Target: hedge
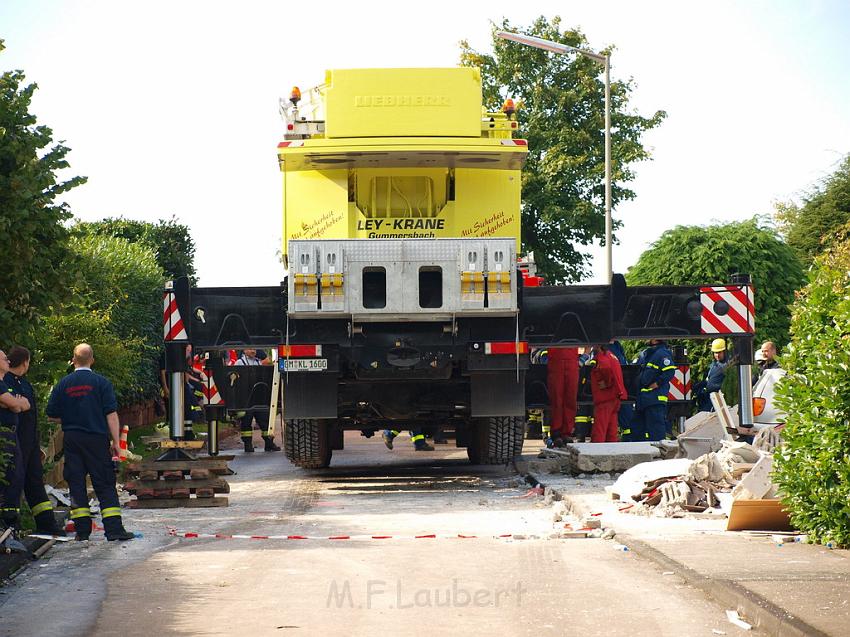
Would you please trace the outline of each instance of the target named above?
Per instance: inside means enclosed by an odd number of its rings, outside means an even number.
[[[816,541],[850,547],[850,239],[850,226],[847,226],[831,249],[817,259],[810,273],[810,282],[799,294],[793,306],[791,329],[791,343],[781,361],[788,374],[776,388],[777,403],[787,414],[787,423],[783,435],[785,445],[777,452],[775,477],[794,524]]]

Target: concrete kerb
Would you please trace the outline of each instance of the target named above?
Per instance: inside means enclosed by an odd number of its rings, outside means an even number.
[[[731,580],[710,578],[671,558],[647,543],[630,536],[617,533],[616,537],[618,542],[626,546],[638,556],[656,563],[665,571],[670,571],[679,577],[687,584],[700,590],[723,607],[736,610],[755,626],[771,635],[780,635],[792,637],[830,637],[822,632],[752,591]],[[592,511],[583,503],[569,494],[553,489],[526,472],[527,466],[522,463],[515,463],[515,468],[531,486],[540,486],[546,491],[551,489],[551,500],[564,502],[568,512],[579,518],[589,515]]]
[[[770,635],[779,635],[793,637],[830,637],[825,633],[820,631],[776,605],[750,590],[733,581],[725,579],[714,579],[701,574],[642,541],[629,536],[617,534],[617,541],[629,547],[637,556],[653,561],[666,571],[671,571],[689,585],[700,590],[724,608],[735,609],[749,622]]]

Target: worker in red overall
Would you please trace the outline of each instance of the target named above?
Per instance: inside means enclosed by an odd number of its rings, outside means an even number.
[[[614,354],[608,350],[606,345],[599,345],[594,350],[594,364],[591,373],[591,386],[594,408],[594,420],[591,431],[591,442],[618,442],[618,417],[621,401],[628,397],[624,385],[620,362]]]
[[[560,348],[548,347],[547,381],[551,418],[551,436],[554,446],[560,446],[565,442],[570,442],[574,432],[577,407],[579,372],[578,353],[576,348]]]

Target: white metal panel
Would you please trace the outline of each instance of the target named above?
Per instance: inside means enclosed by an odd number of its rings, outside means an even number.
[[[288,279],[289,311],[293,313],[305,311],[310,312],[318,311],[318,269],[319,254],[316,242],[292,242],[290,250],[290,275]],[[312,288],[316,293],[306,293],[304,286],[297,286],[299,275],[303,277],[311,276],[316,277],[316,285]]]
[[[517,282],[513,240],[493,240],[486,243],[488,278],[487,282],[488,298],[488,307],[494,309],[508,309],[516,306],[516,288]]]
[[[338,313],[350,314],[355,320],[391,320],[414,321],[450,320],[452,316],[462,315],[516,314],[517,308],[514,241],[510,239],[404,239],[376,240],[351,239],[347,240],[290,240],[291,271],[293,275],[305,267],[316,275],[329,274],[332,263],[327,260],[336,254],[336,264],[342,263],[343,291],[342,300],[322,298],[322,308],[294,295],[292,275],[289,284],[290,295],[289,310],[293,316],[320,316]],[[503,287],[486,308],[483,293],[476,299],[464,298],[461,293],[461,276],[464,271],[486,274],[491,267],[510,272],[510,285]],[[419,272],[422,267],[440,268],[442,272],[442,308],[420,308],[419,303]],[[363,273],[370,268],[384,268],[386,273],[386,305],[380,308],[366,308],[363,304]]]
[[[322,241],[319,245],[320,260],[319,265],[323,282],[338,281],[341,274],[342,278],[342,287],[324,285],[320,286],[321,302],[321,308],[323,312],[346,312],[345,292],[348,282],[345,275],[344,254],[343,244],[339,241]]]

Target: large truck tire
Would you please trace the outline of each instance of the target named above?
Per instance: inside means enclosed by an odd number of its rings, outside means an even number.
[[[330,463],[332,454],[327,428],[320,420],[312,419],[298,419],[285,421],[283,436],[285,456],[295,465],[307,469],[316,469],[328,467]]]
[[[475,419],[471,424],[472,428],[467,449],[468,457],[473,464],[506,464],[521,453],[525,431],[525,422],[523,417],[504,416]]]

